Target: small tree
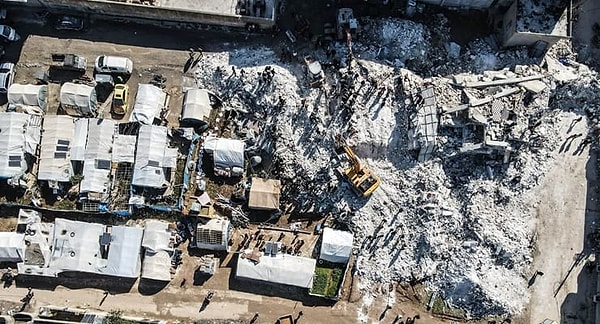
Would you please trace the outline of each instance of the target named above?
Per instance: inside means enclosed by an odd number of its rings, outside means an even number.
[[[111,310],[108,314],[103,320],[103,324],[132,324],[136,322],[128,320],[122,318],[122,311],[120,310]]]

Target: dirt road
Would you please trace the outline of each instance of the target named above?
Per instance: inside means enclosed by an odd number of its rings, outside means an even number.
[[[595,287],[595,276],[586,275],[585,261],[589,254],[589,249],[585,244],[585,234],[591,230],[592,222],[599,216],[595,205],[597,201],[597,179],[594,157],[590,157],[587,147],[579,156],[575,151],[587,133],[586,119],[576,122],[578,116],[567,112],[563,119],[563,136],[565,140],[569,135],[582,134],[569,145],[562,146],[564,151],[558,154],[543,182],[534,192],[531,198],[532,213],[537,221],[537,248],[532,274],[536,271],[540,271],[544,274],[537,276],[531,286],[531,301],[529,307],[529,316],[523,323],[539,323],[547,318],[563,323],[569,318],[568,323],[589,323],[594,321],[585,309],[594,304],[588,302],[591,296],[589,289]],[[575,123],[571,131],[567,132],[572,123]]]

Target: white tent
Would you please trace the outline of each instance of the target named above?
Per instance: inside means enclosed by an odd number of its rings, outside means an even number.
[[[110,185],[110,176],[112,152],[113,136],[115,129],[115,122],[107,119],[88,119],[88,131],[87,142],[85,150],[85,158],[83,170],[83,178],[80,185],[80,192],[85,193],[90,192],[103,194],[108,197]]]
[[[210,135],[204,142],[204,150],[208,153],[213,155],[215,173],[219,175],[228,176],[241,176],[244,169],[244,156],[245,144],[243,141],[224,138],[218,138]]]
[[[137,137],[132,135],[127,135],[115,134],[113,146],[112,157],[112,162],[123,162],[134,163],[135,159],[135,149],[136,145]]]
[[[305,288],[311,288],[316,264],[316,260],[308,258],[289,255],[280,254],[276,257],[262,256],[258,265],[251,260],[238,257],[236,276],[238,277],[259,280]]]
[[[141,277],[145,279],[150,279],[160,281],[170,281],[171,279],[170,268],[171,270],[171,258],[170,254],[166,251],[161,250],[157,252],[150,250],[146,250],[144,255],[144,259],[141,273]]]
[[[45,271],[48,275],[54,275],[65,271],[84,272],[129,278],[135,278],[139,276],[140,270],[140,252],[143,229],[134,227],[112,226],[104,248],[109,250],[103,259],[101,238],[106,231],[104,225],[93,223],[88,223],[57,218],[55,220],[52,255],[48,267]]]
[[[353,234],[349,232],[331,229],[326,227],[323,231],[322,243],[320,253],[320,259],[336,263],[344,263],[348,262],[352,252],[353,240]]]
[[[144,230],[144,234],[142,244],[143,247],[154,251],[166,250],[167,251],[172,251],[173,249],[169,244],[171,240],[172,235],[172,231],[168,227],[168,223],[160,221],[155,221],[151,220],[146,222]]]
[[[71,147],[71,161],[84,161],[85,157],[85,148],[87,140],[88,132],[88,118],[79,118],[74,120],[74,138]]]
[[[201,249],[216,250],[224,251],[228,250],[228,244],[231,226],[229,220],[215,218],[210,220],[205,224],[198,224],[196,231],[196,246]]]
[[[13,83],[8,90],[7,96],[9,105],[24,106],[36,106],[40,108],[45,111],[47,102],[46,103],[47,95],[47,85],[37,85],[25,84],[27,85]]]
[[[133,172],[132,185],[141,187],[162,188],[167,185],[163,168],[164,164],[165,152],[167,148],[167,131],[166,127],[147,125],[142,125],[139,129],[135,163]]]
[[[132,113],[129,120],[131,122],[139,122],[148,125],[152,125],[155,118],[165,106],[166,94],[163,90],[153,85],[147,84],[139,84]]]
[[[39,164],[38,180],[43,180],[61,182],[68,182],[73,174],[70,158],[70,152],[74,135],[74,129],[73,118],[63,115],[49,115],[44,118],[43,127],[43,133],[41,141],[41,148]]]
[[[27,171],[28,167],[26,162],[24,153],[29,153],[35,156],[40,139],[41,125],[41,121],[40,117],[21,113],[9,112],[0,112],[0,178],[10,178],[21,174]]]
[[[82,84],[70,83],[68,82],[63,84],[60,90],[60,102],[61,106],[69,115],[80,116],[95,116],[97,107],[97,98],[95,88]]]
[[[0,262],[19,262],[23,261],[24,251],[25,246],[24,239],[24,234],[21,234],[13,232],[0,232]]]
[[[190,89],[185,94],[181,119],[181,123],[196,124],[207,124],[212,110],[212,107],[209,95],[214,95],[205,89]]]
[[[170,245],[173,232],[168,227],[169,224],[165,222],[151,220],[146,222],[144,230],[144,234],[142,242],[142,247],[146,248],[142,268],[142,278],[163,281],[171,281],[171,276],[170,272],[171,264],[171,254],[173,249]]]

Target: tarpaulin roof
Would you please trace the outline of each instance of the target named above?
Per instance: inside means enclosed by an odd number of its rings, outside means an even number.
[[[144,255],[144,259],[141,274],[142,278],[155,280],[162,281],[171,281],[170,267],[171,269],[171,256],[168,251],[161,250],[157,252],[150,250],[146,250]]]
[[[281,185],[279,180],[256,178],[256,177],[252,179],[252,183],[249,195],[248,207],[253,209],[272,210],[279,208],[279,204]]]
[[[126,135],[116,134],[114,140],[112,155],[112,162],[126,162],[133,163],[135,160],[135,149],[136,145],[137,137],[133,135]]]
[[[183,109],[181,119],[182,122],[195,122],[208,123],[208,121],[212,108],[209,96],[209,91],[205,89],[190,89],[185,93],[185,97],[183,103]]]
[[[57,218],[55,222],[52,254],[49,266],[51,272],[59,273],[65,271],[73,271],[94,273],[119,277],[134,278],[138,277],[140,272],[140,253],[143,228],[112,226],[110,236],[106,246],[109,250],[106,258],[102,258],[101,239],[106,227],[101,224],[81,222]]]
[[[74,120],[74,138],[71,147],[71,161],[83,161],[85,158],[85,148],[87,140],[88,132],[88,118],[79,118]]]
[[[0,112],[0,178],[9,178],[23,173],[27,171],[27,164],[24,158],[24,153],[35,154],[40,140],[41,125],[39,117],[25,114],[12,112]]]
[[[349,232],[337,230],[329,228],[324,228],[320,253],[320,258],[324,260],[336,263],[347,263],[352,252],[353,240],[353,234]]]
[[[245,144],[243,141],[224,138],[219,138],[212,136],[206,138],[204,145],[204,149],[209,153],[213,154],[215,168],[228,168],[237,167],[244,168],[244,154]]]
[[[147,221],[145,225],[142,246],[147,249],[155,251],[165,250],[170,251],[174,249],[169,246],[172,234],[168,227],[168,223],[159,221]]]
[[[19,262],[23,261],[24,251],[25,246],[24,239],[24,234],[21,234],[13,232],[0,232],[0,262]]]
[[[305,288],[311,288],[316,264],[316,260],[303,257],[280,254],[277,257],[265,256],[260,257],[260,261],[257,265],[252,260],[238,257],[236,276],[239,277],[265,281]]]
[[[162,188],[165,184],[166,180],[163,169],[164,165],[165,151],[167,147],[167,128],[162,126],[142,125],[139,130],[137,143],[136,156],[133,173],[132,185],[136,186],[156,188]]]
[[[28,84],[26,85],[13,83],[8,90],[7,96],[9,105],[18,105],[33,106],[37,106],[44,110],[46,109],[47,85],[36,85]]]
[[[110,183],[109,174],[110,176],[112,154],[113,136],[115,129],[115,122],[107,119],[88,119],[88,135],[85,153],[85,157],[83,169],[83,178],[80,184],[80,193],[92,192],[108,194]]]
[[[135,101],[132,113],[129,120],[131,122],[139,122],[147,125],[151,125],[156,117],[164,107],[166,97],[166,93],[161,89],[153,85],[147,84],[139,84],[138,87]]]
[[[38,176],[38,180],[45,180],[63,182],[69,182],[73,173],[70,158],[70,153],[74,135],[74,129],[73,118],[63,115],[49,115],[44,118],[43,127],[43,133],[41,141],[41,149]]]
[[[68,114],[78,116],[93,116],[96,114],[97,100],[95,88],[82,84],[71,83],[67,82],[62,85],[60,91],[60,104]]]

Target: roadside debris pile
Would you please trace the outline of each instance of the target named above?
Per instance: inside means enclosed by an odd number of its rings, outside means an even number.
[[[277,53],[264,48],[240,49],[232,53],[206,53],[194,76],[198,84],[222,96],[225,107],[236,112],[230,114],[231,136],[244,140],[254,154],[260,153],[264,162],[253,171],[282,181],[281,201],[284,212],[307,215],[332,215],[339,222],[348,224],[354,233],[358,272],[366,299],[371,298],[375,283],[420,282],[440,293],[446,301],[475,317],[519,313],[528,302],[527,279],[534,243],[533,224],[527,203],[529,191],[543,176],[554,150],[563,139],[558,132],[561,116],[557,96],[579,97],[580,88],[563,85],[548,72],[553,66],[517,65],[498,71],[485,71],[479,74],[461,73],[446,77],[423,78],[408,70],[390,66],[394,59],[405,60],[403,52],[387,53],[389,59],[364,59],[379,50],[368,44],[355,44],[355,62],[341,68],[327,60],[335,59],[320,49],[309,54],[324,65],[324,85],[313,89],[301,54],[296,59],[278,63]],[[353,150],[383,181],[368,201],[359,197],[335,173],[339,159],[332,140],[337,134],[345,137]],[[407,24],[407,35],[417,35],[414,42],[422,42],[429,37],[426,31]],[[364,31],[382,37],[394,22],[390,20]],[[461,55],[455,66],[458,70],[477,55],[477,45],[468,49],[468,56]],[[529,60],[521,49],[503,55],[512,61]],[[583,72],[560,62],[554,69],[578,75]],[[491,52],[491,46],[486,43],[483,55]],[[344,57],[344,51],[338,51],[337,58]]]

